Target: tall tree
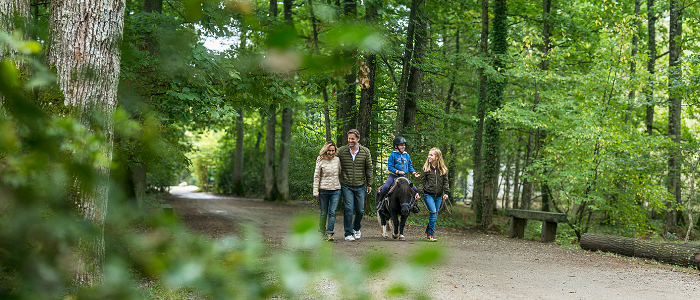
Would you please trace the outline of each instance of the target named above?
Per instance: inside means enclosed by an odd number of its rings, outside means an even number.
[[[359,79],[361,91],[360,96],[360,102],[358,118],[358,124],[357,128],[364,140],[366,146],[373,150],[373,144],[370,138],[372,115],[372,109],[375,103],[375,84],[377,65],[377,61],[376,53],[372,52],[364,53],[364,60],[359,69],[361,75]],[[369,1],[365,1],[365,22],[370,26],[375,26],[378,18],[378,7],[374,0]]]
[[[232,180],[233,191],[234,195],[241,196],[244,194],[244,189],[242,181],[244,158],[244,115],[243,117],[244,111],[241,103],[237,109],[236,126],[236,139],[234,153],[234,164]],[[245,51],[247,38],[247,29],[245,26],[241,26],[241,31],[238,55],[242,55]]]
[[[29,22],[30,10],[29,0],[0,0],[0,30],[12,34],[14,30],[21,29],[26,37]],[[7,53],[5,47],[0,47],[0,59],[14,55],[14,49]],[[20,69],[23,65],[18,61],[14,62]],[[3,104],[3,96],[0,94],[0,104]]]
[[[404,131],[404,122],[406,107],[407,90],[409,85],[411,62],[413,58],[414,46],[413,47],[415,27],[418,21],[418,14],[423,1],[424,0],[412,0],[411,5],[409,19],[407,26],[406,42],[402,62],[402,73],[398,89],[396,124],[396,128],[395,135],[403,135]]]
[[[293,112],[292,103],[289,103],[282,108],[280,156],[277,173],[277,185],[278,191],[277,200],[284,201],[292,200],[289,190],[289,171],[291,139],[291,133],[293,122]],[[292,17],[292,0],[284,0],[283,11],[285,25],[294,28]]]
[[[636,76],[636,58],[638,50],[639,30],[640,19],[639,21],[641,6],[641,0],[635,0],[634,5],[634,24],[632,38],[632,44],[630,66],[630,72],[631,76]],[[628,95],[628,108],[625,114],[625,123],[630,122],[631,116],[634,108],[633,104],[636,93],[635,89],[631,89]]]
[[[539,67],[542,72],[546,72],[549,68],[548,54],[551,46],[551,34],[550,30],[551,22],[551,0],[543,0],[542,5],[542,17],[543,21],[542,30],[542,37],[543,43],[541,51],[542,51],[542,60],[540,63]],[[543,211],[550,211],[551,190],[546,181],[541,184],[541,198],[542,202],[541,209]],[[540,147],[544,146],[544,142],[547,132],[540,128],[538,137]],[[538,88],[535,93],[536,100],[539,104],[541,95]],[[546,173],[546,167],[543,172]]]
[[[680,93],[678,87],[681,83],[682,74],[681,63],[681,59],[682,51],[681,47],[682,31],[682,23],[683,17],[681,3],[676,0],[670,0],[669,45],[669,68],[668,91],[669,98],[668,125],[668,136],[676,145],[676,147],[680,147],[681,129],[681,120],[682,102]],[[668,191],[672,196],[673,200],[666,203],[667,212],[666,225],[666,229],[669,230],[677,226],[677,205],[681,202],[680,160],[680,150],[676,148],[671,150],[668,160],[668,183],[667,187]]]
[[[347,68],[343,77],[345,84],[345,88],[337,93],[338,107],[336,119],[339,123],[339,129],[337,133],[337,140],[336,144],[340,146],[348,143],[345,137],[346,133],[357,126],[357,121],[353,114],[353,108],[357,103],[356,91],[357,87],[356,82],[357,75],[356,70],[356,65],[354,58],[353,61]],[[343,15],[346,20],[355,20],[357,13],[357,0],[343,0]],[[353,51],[344,51],[343,55],[349,57],[355,57],[356,53]]]
[[[477,123],[474,131],[473,154],[473,162],[474,166],[473,171],[473,181],[472,204],[475,209],[475,223],[482,224],[482,215],[484,200],[482,158],[483,131],[485,114],[487,109],[487,77],[483,66],[478,70],[479,78],[479,92],[476,113]],[[482,64],[486,65],[486,60],[488,56],[489,15],[488,10],[488,0],[481,0],[481,24],[480,47],[480,55],[484,61]]]
[[[332,139],[331,126],[329,106],[329,98],[327,90],[327,81],[324,80],[321,86],[321,92],[323,99],[323,108],[324,122],[326,141],[331,141]],[[318,35],[320,29],[318,23],[319,21],[316,17],[313,2],[312,0],[307,0],[309,8],[311,21],[312,22],[313,40],[314,51],[316,54],[320,54]]]
[[[443,148],[446,152],[448,159],[448,168],[449,172],[448,177],[450,181],[448,186],[454,187],[456,178],[457,171],[455,168],[455,163],[456,159],[453,154],[454,152],[454,144],[450,140]],[[453,96],[455,88],[456,75],[454,71],[453,74],[450,78],[450,85],[449,85],[445,101],[445,114],[450,115],[453,106],[457,106],[458,102],[453,100]],[[460,29],[461,25],[457,24],[454,37],[455,49],[455,56],[460,54]],[[444,132],[450,132],[450,120],[445,119],[443,127],[444,127]],[[444,34],[445,38],[447,37],[447,33]],[[454,198],[449,199],[454,201]],[[446,44],[443,40],[443,44]]]
[[[413,131],[418,107],[418,101],[422,92],[423,69],[422,64],[424,63],[426,51],[426,46],[428,38],[428,34],[427,30],[428,24],[428,20],[423,8],[423,4],[417,8],[417,16],[414,41],[414,51],[410,66],[410,71],[406,93],[405,109],[402,127],[404,131]]]
[[[80,1],[52,1],[50,11],[47,59],[50,65],[56,69],[59,87],[63,93],[66,105],[72,108],[74,112],[88,128],[93,128],[95,112],[103,116],[102,130],[108,139],[101,150],[108,162],[112,160],[113,125],[111,117],[117,106],[117,90],[121,58],[119,45],[122,38],[125,0],[96,0],[89,3]],[[85,218],[101,231],[95,240],[81,241],[90,252],[88,256],[81,257],[75,280],[80,284],[93,284],[102,281],[102,266],[104,259],[104,224],[107,212],[109,166],[99,166],[103,177],[95,180],[92,184],[92,191],[76,194],[74,200]]]
[[[499,76],[491,75],[487,83],[488,95],[488,103],[487,108],[489,113],[486,117],[484,123],[484,150],[483,161],[484,191],[483,193],[484,201],[482,209],[482,225],[485,229],[492,225],[493,221],[492,217],[493,209],[498,193],[498,177],[500,169],[500,136],[501,126],[500,121],[490,113],[495,112],[501,107],[506,82],[505,75],[505,57],[507,54],[507,37],[508,33],[506,0],[496,0],[494,6],[492,51],[493,57],[493,68],[498,72]]]
[[[656,46],[656,21],[658,17],[654,4],[654,0],[647,0],[647,20],[648,38],[647,49],[648,53],[647,70],[650,78],[647,82],[645,89],[646,107],[646,116],[645,121],[647,134],[652,136],[654,111],[654,98],[653,94],[654,88],[654,83],[655,66],[657,57]]]
[[[12,32],[19,29],[26,35],[29,27],[30,17],[30,0],[0,0],[0,30],[12,34]],[[0,47],[0,57],[4,57],[6,55],[4,47]],[[8,53],[11,55],[14,53]]]
[[[265,152],[264,175],[265,191],[264,196],[264,200],[269,201],[276,201],[278,194],[278,190],[275,173],[275,147],[276,133],[277,111],[277,104],[275,103],[276,99],[271,99],[272,103],[268,106],[266,126]],[[277,17],[278,10],[277,9],[277,0],[270,0],[270,14],[273,24]]]

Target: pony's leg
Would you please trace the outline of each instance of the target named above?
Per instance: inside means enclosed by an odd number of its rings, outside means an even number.
[[[382,236],[384,239],[388,239],[387,228],[387,224],[386,220],[381,213],[378,213],[377,216],[379,223],[382,229]]]
[[[399,222],[398,215],[394,213],[392,213],[391,216],[392,221],[394,226],[393,226],[394,228],[392,237],[395,239],[396,239],[399,237],[399,233],[398,232],[400,224]]]
[[[399,240],[405,240],[405,238],[403,234],[404,229],[407,218],[407,216],[401,215],[400,223],[399,236]]]

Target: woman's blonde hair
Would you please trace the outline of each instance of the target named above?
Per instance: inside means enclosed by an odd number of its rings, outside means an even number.
[[[447,174],[448,170],[445,165],[441,152],[438,148],[433,148],[428,152],[434,152],[435,158],[437,162],[437,170],[439,170],[441,176]],[[427,158],[426,161],[423,167],[423,171],[427,172],[431,170],[431,165]]]
[[[324,156],[327,154],[328,148],[332,146],[336,148],[336,152],[337,150],[337,148],[334,142],[332,141],[327,141],[321,149],[319,153],[319,155]]]

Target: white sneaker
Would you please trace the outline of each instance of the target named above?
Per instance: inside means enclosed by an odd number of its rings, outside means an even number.
[[[347,235],[349,236],[345,236],[345,241],[355,241],[355,239],[353,235]]]
[[[360,230],[354,231],[353,229],[354,234],[354,238],[357,240],[359,240],[361,238],[361,234]]]

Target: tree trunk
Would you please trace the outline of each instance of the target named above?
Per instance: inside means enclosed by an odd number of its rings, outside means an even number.
[[[356,93],[356,64],[353,63],[348,67],[347,72],[344,76],[346,87],[343,91],[338,92],[337,97],[339,106],[336,119],[339,123],[339,129],[337,133],[337,140],[336,145],[341,146],[347,144],[346,133],[357,126],[356,119],[353,115],[352,112],[353,107],[357,104]],[[343,9],[345,18],[354,20],[357,12],[357,5],[356,0],[343,0]],[[355,53],[346,51],[342,54],[349,57],[354,57]]]
[[[632,78],[636,75],[636,59],[638,48],[638,42],[639,38],[638,34],[639,30],[639,18],[641,6],[641,0],[635,0],[634,7],[634,26],[632,38],[632,44],[630,66],[630,72]],[[625,115],[625,123],[629,123],[631,120],[631,116],[633,113],[634,107],[633,105],[636,92],[633,88],[628,95],[628,106],[627,111]]]
[[[88,128],[92,128],[94,112],[102,115],[102,130],[106,137],[106,142],[100,149],[107,161],[112,161],[113,133],[112,115],[116,108],[121,55],[119,46],[122,39],[125,5],[124,0],[97,0],[89,3],[74,1],[51,1],[47,55],[47,62],[56,69],[59,87],[64,94],[65,104],[72,107],[75,114]],[[101,282],[103,277],[102,271],[104,258],[104,224],[107,212],[109,181],[109,166],[98,166],[102,178],[95,178],[92,190],[76,194],[72,200],[77,204],[84,218],[98,228],[99,234],[91,240],[81,240],[81,246],[89,250],[87,255],[79,258],[75,280],[79,284],[95,284]]]
[[[145,203],[147,184],[147,167],[143,162],[139,163],[135,163],[132,161],[130,165],[131,171],[131,176],[130,180],[132,181],[134,193],[134,197],[136,201],[137,206],[140,210],[145,208]]]
[[[145,43],[145,47],[147,51],[150,55],[154,55],[158,53],[160,48],[157,40],[153,32],[146,33]],[[159,14],[162,13],[162,0],[144,0],[144,12],[151,13],[155,13]]]
[[[488,115],[484,120],[484,152],[483,159],[484,163],[483,167],[484,185],[484,201],[482,215],[482,227],[487,228],[492,225],[492,216],[493,210],[491,209],[494,205],[497,197],[497,190],[498,178],[500,170],[500,136],[501,126],[500,121]],[[488,112],[496,112],[501,106],[505,84],[505,68],[504,57],[507,53],[507,13],[506,0],[496,0],[494,7],[494,15],[492,52],[494,57],[493,66],[495,70],[499,73],[500,78],[489,77],[487,85],[488,103],[487,107]]]
[[[280,152],[280,156],[278,168],[277,186],[278,190],[277,200],[284,202],[291,200],[291,197],[289,189],[289,166],[290,160],[291,138],[291,131],[293,123],[293,109],[290,107],[285,107],[282,112],[281,135]]]
[[[327,88],[324,83],[322,87],[322,94],[324,102],[323,112],[324,116],[324,120],[326,141],[332,141],[331,120],[330,122],[329,100],[328,94],[327,92]]]
[[[244,141],[244,124],[243,109],[239,107],[237,110],[238,115],[236,118],[236,143],[234,152],[233,185],[233,191],[234,195],[239,196],[244,196],[244,190],[242,180],[244,159],[244,149],[243,145]]]
[[[332,137],[330,116],[329,105],[329,99],[327,91],[327,83],[324,81],[321,86],[322,95],[323,99],[323,110],[325,131],[326,141],[331,141]],[[313,7],[313,0],[307,0],[308,2],[312,26],[314,42],[314,50],[316,54],[320,54],[318,38],[318,30],[319,32],[318,20],[316,17]]]
[[[516,148],[515,168],[514,172],[513,185],[513,199],[511,207],[512,209],[516,209],[519,207],[520,187],[520,178],[521,168],[520,170],[521,164],[521,152],[522,135],[518,135],[518,140]]]
[[[11,35],[16,30],[22,30],[24,33],[24,38],[28,37],[27,33],[28,31],[30,19],[30,0],[0,0],[0,31],[4,31]],[[14,49],[8,49],[4,46],[0,48],[0,58],[11,57],[17,54]],[[19,60],[15,60],[14,63],[18,69],[24,69],[24,64]],[[3,103],[3,95],[0,93],[0,107]]]
[[[404,123],[404,117],[406,109],[406,96],[409,82],[410,72],[410,66],[414,51],[413,43],[415,27],[417,21],[419,8],[422,4],[424,0],[412,0],[411,5],[411,11],[409,17],[409,21],[407,25],[406,43],[402,63],[402,73],[399,85],[397,104],[396,127],[395,135],[403,135],[404,129],[403,127]]]
[[[669,75],[668,88],[669,100],[668,123],[668,137],[675,143],[677,148],[680,144],[681,126],[681,108],[682,102],[680,92],[676,86],[681,84],[682,74],[680,58],[682,54],[681,48],[682,28],[682,13],[680,5],[677,0],[670,0],[669,46]],[[679,150],[674,147],[671,151],[668,161],[668,192],[673,196],[673,200],[666,203],[667,212],[666,223],[666,230],[668,231],[677,226],[677,211],[676,206],[681,202],[680,177],[680,155]]]
[[[276,201],[278,192],[276,184],[275,167],[275,150],[276,128],[276,104],[270,104],[266,125],[265,158],[264,174],[265,190],[264,200],[269,201]]]
[[[532,183],[530,179],[526,175],[522,182],[522,190],[520,200],[520,209],[529,209],[531,204],[532,192]],[[526,174],[530,176],[534,175],[534,171],[529,169],[533,162],[534,148],[534,139],[535,133],[530,132],[528,135],[528,140],[524,166],[523,171],[528,173]]]
[[[422,86],[423,72],[421,64],[423,64],[425,58],[427,38],[427,22],[426,17],[421,6],[416,7],[417,20],[414,39],[414,51],[410,66],[410,71],[406,93],[405,109],[402,127],[404,131],[412,131],[415,124],[415,120],[417,112],[418,103],[422,90]]]
[[[11,35],[15,30],[19,30],[23,31],[25,39],[27,36],[30,20],[30,0],[0,0],[0,31],[4,31]],[[0,47],[0,57],[11,56],[17,53],[11,48],[9,53],[5,53],[7,47]]]
[[[272,19],[276,19],[278,14],[278,0],[270,0],[269,5],[270,15]]]
[[[475,210],[475,222],[482,225],[483,197],[484,193],[483,186],[482,153],[482,147],[484,119],[486,110],[487,96],[487,78],[483,68],[479,70],[479,98],[476,113],[477,123],[474,135],[473,154],[474,172],[472,199],[472,206]],[[482,59],[487,60],[488,56],[488,29],[489,25],[488,8],[488,0],[481,0],[481,20],[482,26],[480,42],[480,54]]]
[[[645,92],[646,103],[647,101],[645,124],[646,122],[646,131],[648,135],[652,135],[654,111],[654,98],[653,94],[654,86],[653,82],[654,80],[656,58],[656,26],[655,26],[657,18],[656,12],[654,6],[654,0],[647,0],[647,12],[648,34],[648,43],[647,45],[649,58],[647,64],[647,72],[649,73],[650,81],[649,79],[646,85]]]
[[[449,181],[449,186],[454,188],[456,182],[455,157],[453,156],[454,152],[454,145],[449,140],[448,143],[444,146],[443,150],[446,155],[447,153],[448,161],[448,171],[449,169],[448,177]],[[451,107],[453,106],[453,102],[457,104],[452,98],[454,93],[455,87],[456,76],[453,72],[453,76],[451,76],[450,83],[447,93],[445,103],[445,114],[450,116]],[[458,55],[460,51],[460,29],[459,24],[455,31],[455,54]],[[444,123],[444,132],[449,134],[450,130],[450,122],[446,119]],[[444,52],[445,61],[447,61],[446,52]],[[449,198],[453,201],[456,200],[453,198]],[[445,32],[445,38],[447,35]]]
[[[661,262],[674,264],[682,266],[700,267],[700,247],[680,244],[663,244],[639,239],[613,236],[593,234],[585,233],[580,240],[581,249],[592,251],[602,251],[614,253],[632,257],[649,258],[657,260]]]
[[[513,160],[517,158],[516,156],[515,158],[515,153],[511,153],[507,157],[504,181],[504,195],[502,201],[502,207],[504,210],[508,207],[511,188],[511,174],[512,170]]]
[[[364,145],[368,147],[371,153],[375,153],[375,144],[372,138],[370,138],[370,132],[372,132],[373,108],[376,102],[375,97],[375,88],[377,64],[377,57],[375,53],[366,53],[363,66],[361,67],[363,75],[361,81],[360,103],[358,119],[358,129],[362,137],[364,137]],[[378,18],[378,6],[372,1],[365,1],[365,9],[366,13],[365,18],[366,23],[370,26],[375,26]],[[365,207],[371,208],[370,204]],[[377,155],[372,155],[373,159]]]

